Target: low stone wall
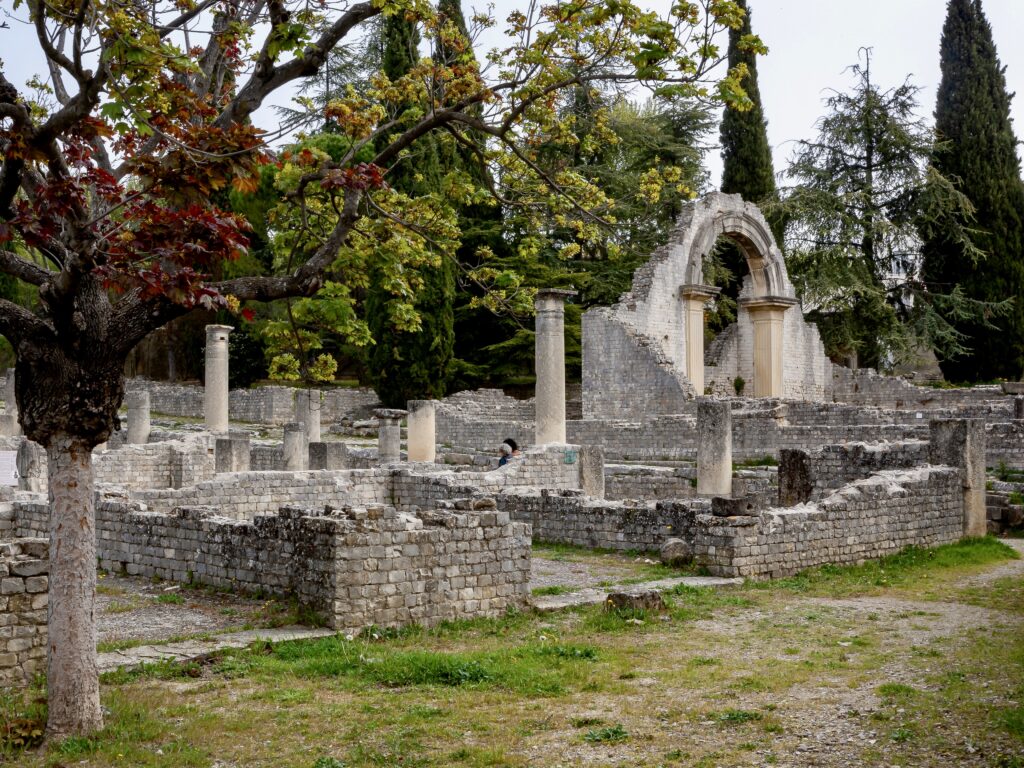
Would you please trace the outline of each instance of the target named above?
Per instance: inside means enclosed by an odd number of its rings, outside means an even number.
[[[605,498],[609,500],[639,499],[648,500],[679,499],[693,497],[696,493],[696,466],[674,467],[640,466],[632,465],[609,464],[605,466]]]
[[[0,543],[0,687],[17,687],[29,685],[36,673],[45,671],[47,640],[48,575],[49,571],[48,545],[45,539],[16,539]]]
[[[143,445],[125,445],[115,450],[94,452],[94,473],[96,482],[102,484],[113,484],[135,489],[176,488],[192,485],[213,477],[215,473],[215,458],[211,441],[204,436],[183,440],[150,443]]]
[[[535,541],[568,544],[583,547],[622,550],[656,551],[666,538],[692,538],[695,534],[694,526],[697,514],[711,509],[708,498],[666,502],[605,502],[583,498],[578,492],[559,492],[537,491],[525,493],[509,493],[496,496],[499,509],[507,510],[514,520],[530,523]]]
[[[769,509],[753,515],[727,516],[705,514],[697,516],[692,544],[695,564],[708,568],[713,575],[761,578],[786,576],[821,564],[851,564],[892,554],[910,546],[931,547],[960,540],[964,529],[963,489],[960,470],[947,467],[921,467],[909,471],[885,471],[845,486],[818,502],[787,508]]]
[[[813,451],[782,449],[779,473],[779,504],[789,506],[820,499],[835,490],[856,480],[866,478],[883,470],[907,469],[926,464],[929,460],[929,443],[925,441],[906,441],[891,443],[851,443],[825,446]]]
[[[833,366],[833,397],[836,402],[890,408],[958,408],[1007,399],[999,386],[990,385],[967,388],[943,389],[917,386],[902,378],[882,375],[870,368],[855,370],[839,366]]]
[[[229,394],[229,413],[232,421],[282,425],[295,420],[295,388],[280,386],[266,386],[242,390],[232,390]],[[150,392],[151,409],[154,413],[200,419],[204,417],[204,390],[202,386],[158,382],[145,379],[130,379],[125,389],[132,391],[145,389]],[[376,394],[369,388],[339,388],[322,391],[321,420],[325,422],[368,417],[372,408],[379,402]]]
[[[313,510],[287,506],[274,514],[257,516],[251,521],[234,520],[218,515],[210,507],[179,507],[168,513],[143,511],[137,503],[107,499],[97,504],[96,523],[99,566],[133,575],[293,597],[323,615],[332,628],[355,632],[369,626],[402,626],[414,623],[428,625],[449,619],[499,615],[527,598],[530,567],[530,527],[510,521],[508,513],[496,511],[490,499],[461,504],[468,511],[438,510],[412,515],[381,506]],[[42,502],[15,502],[15,517],[37,519],[47,511]],[[17,591],[21,587],[4,578],[1,589]],[[45,623],[45,593],[41,620]]]

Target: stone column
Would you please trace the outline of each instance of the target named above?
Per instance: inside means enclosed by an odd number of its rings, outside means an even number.
[[[148,390],[139,390],[126,393],[128,416],[127,444],[147,444],[151,430],[150,415],[150,394]]]
[[[304,424],[306,429],[306,436],[309,443],[320,442],[321,438],[321,391],[315,390],[297,390],[295,394],[295,420]]]
[[[750,314],[754,327],[753,344],[754,380],[752,393],[754,397],[781,397],[783,393],[783,367],[784,361],[783,328],[784,312],[798,301],[784,297],[758,297],[750,299],[740,301]]]
[[[283,450],[284,458],[284,468],[288,471],[301,471],[306,469],[308,449],[304,425],[300,422],[291,422],[284,426]]]
[[[697,458],[697,491],[698,495],[732,496],[732,439],[731,408],[729,402],[701,396],[697,401],[697,431],[698,435]]]
[[[598,499],[605,499],[604,455],[602,446],[582,446],[579,453],[580,486],[584,496]]]
[[[697,396],[703,396],[705,387],[704,372],[704,317],[706,303],[721,292],[720,288],[695,284],[681,286],[680,293],[683,309],[683,316],[685,331],[685,372],[693,387]]]
[[[437,401],[432,400],[414,400],[408,402],[408,417],[407,456],[409,462],[434,462],[436,457],[436,421],[435,417]]]
[[[1017,395],[1014,400],[1014,420],[1024,420],[1024,395]]]
[[[4,416],[0,418],[0,436],[17,436],[21,434],[20,426],[18,420],[18,415],[15,386],[15,368],[7,368],[6,373],[6,379],[3,393],[5,404]]]
[[[206,334],[204,409],[206,428],[212,432],[227,432],[229,419],[229,356],[228,337],[233,328],[229,326],[217,325],[207,325]]]
[[[535,353],[536,382],[535,391],[535,441],[537,445],[566,442],[565,405],[564,303],[566,298],[577,294],[573,290],[543,289],[537,292],[535,303],[536,314]]]
[[[956,467],[961,470],[963,486],[964,526],[963,535],[967,537],[979,537],[987,534],[986,483],[985,471],[986,463],[986,438],[984,421],[980,419],[938,419],[930,421],[930,439],[929,460],[930,464]]]
[[[377,409],[373,412],[379,421],[378,448],[378,459],[380,464],[386,464],[400,461],[401,455],[401,419],[407,415],[407,411],[399,409]]]

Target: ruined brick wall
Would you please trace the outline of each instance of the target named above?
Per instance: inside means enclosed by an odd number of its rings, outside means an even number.
[[[125,445],[115,450],[99,451],[94,454],[94,470],[96,483],[119,485],[134,489],[159,488],[176,488],[194,484],[213,477],[215,473],[215,457],[209,440],[201,438],[196,439],[159,442],[142,445]]]
[[[279,386],[267,386],[241,390],[232,390],[229,394],[229,413],[232,421],[273,424],[284,424],[295,420],[294,406],[295,388]],[[151,409],[153,413],[200,419],[204,417],[204,391],[202,386],[169,383],[137,378],[128,381],[126,388],[130,391],[146,389],[150,392]],[[366,418],[379,399],[370,388],[338,388],[323,391],[320,420],[327,422],[348,418]]]
[[[446,509],[410,515],[382,505],[331,510],[290,507],[246,521],[225,518],[210,507],[179,507],[168,513],[139,510],[138,504],[106,499],[96,506],[97,549],[100,567],[133,575],[292,597],[322,614],[333,628],[355,632],[369,626],[431,625],[443,620],[498,615],[526,601],[530,568],[530,534],[528,526],[512,522],[507,512],[496,511],[492,499],[452,505],[472,509],[465,513]],[[43,504],[15,502],[15,517],[37,517]],[[18,591],[19,585],[3,579],[0,589]]]
[[[778,504],[790,506],[810,501],[820,500],[842,486],[885,470],[908,469],[926,464],[929,460],[929,442],[916,440],[887,443],[848,443],[824,446],[815,450],[783,449],[780,453]]]
[[[583,356],[584,360],[582,390],[584,418],[627,419],[643,414],[649,415],[681,413],[696,393],[686,377],[674,368],[673,360],[657,342],[617,319],[610,308],[595,308],[583,313],[582,328]]]
[[[695,466],[671,467],[605,464],[605,498],[609,500],[637,499],[650,500],[675,499],[690,498],[696,494],[696,471]]]
[[[21,687],[29,684],[37,673],[46,672],[48,584],[49,563],[48,546],[46,539],[24,538],[0,543],[0,687]]]
[[[943,390],[930,387],[917,386],[902,378],[882,375],[870,368],[854,370],[840,366],[833,366],[833,399],[838,402],[889,408],[958,408],[999,403],[1007,400],[1000,387],[991,385]]]
[[[576,492],[551,493],[543,490],[524,493],[500,494],[496,498],[499,508],[508,512],[514,520],[530,523],[535,541],[567,544],[584,547],[623,550],[657,551],[665,539],[673,537],[692,538],[696,514],[711,509],[708,499],[649,502],[598,501],[584,498]]]
[[[946,467],[921,467],[910,470],[885,471],[847,485],[818,502],[788,508],[772,508],[753,515],[724,517],[708,514],[697,515],[693,540],[695,562],[717,575],[762,578],[788,576],[810,567],[828,563],[850,564],[893,554],[909,546],[931,547],[956,541],[963,535],[963,491],[960,470]]]

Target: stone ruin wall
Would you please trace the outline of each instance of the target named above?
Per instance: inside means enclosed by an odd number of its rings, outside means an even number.
[[[381,505],[335,509],[288,507],[248,520],[235,520],[219,515],[211,507],[178,507],[169,512],[143,511],[138,503],[106,499],[97,504],[96,525],[99,566],[116,572],[295,598],[322,615],[333,629],[355,632],[370,626],[395,627],[416,623],[428,626],[447,619],[501,615],[509,608],[522,605],[527,597],[530,568],[530,536],[528,527],[513,522],[488,499],[470,503],[473,513],[443,510],[409,514]],[[46,504],[40,501],[20,501],[13,504],[15,520],[46,517]]]
[[[0,543],[0,688],[19,687],[30,684],[36,674],[45,672],[46,664],[49,555],[47,540],[20,538]],[[0,521],[9,513],[0,509]]]
[[[712,574],[730,577],[773,578],[791,575],[808,568],[826,564],[854,564],[896,553],[909,546],[932,547],[957,541],[963,536],[964,518],[961,470],[947,467],[921,467],[909,470],[886,471],[846,485],[820,501],[789,508],[776,508],[745,516],[698,515],[693,545],[694,563],[708,568]]]
[[[232,390],[229,394],[229,412],[233,421],[279,425],[294,421],[296,388],[281,386],[264,386],[242,390]],[[204,418],[204,388],[199,385],[175,384],[136,378],[128,381],[126,391],[148,390],[150,394],[150,408],[153,413],[196,419]],[[336,421],[345,418],[369,418],[378,401],[376,394],[370,388],[336,388],[322,391],[321,421]]]

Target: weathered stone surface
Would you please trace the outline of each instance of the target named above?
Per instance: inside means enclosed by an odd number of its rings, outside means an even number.
[[[47,637],[47,590],[49,564],[47,541],[38,539],[13,539],[0,545],[0,573],[9,573],[0,582],[0,628],[0,686],[22,687],[29,684],[37,672],[45,668],[45,649]]]
[[[678,538],[669,538],[661,546],[659,554],[661,562],[666,565],[673,567],[682,567],[692,562],[693,556],[693,547],[689,542]]]
[[[229,358],[228,337],[233,328],[229,326],[219,325],[207,325],[206,331],[205,375],[204,390],[204,411],[206,427],[210,431],[216,433],[227,431],[229,422]]]
[[[729,402],[701,396],[697,401],[697,493],[703,495],[718,495],[729,496],[732,492],[732,417],[731,406]]]
[[[543,289],[537,292],[535,300],[536,318],[535,322],[536,418],[535,444],[539,445],[554,444],[564,444],[566,440],[565,413],[565,352],[564,307],[566,298],[577,294],[573,290]]]
[[[637,592],[620,592],[610,593],[605,602],[606,611],[627,612],[658,612],[667,610],[667,606],[660,592],[655,590],[648,590]]]

